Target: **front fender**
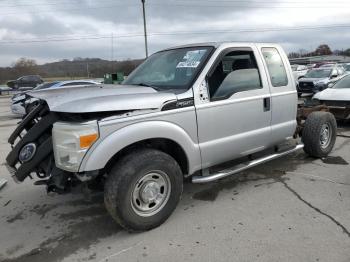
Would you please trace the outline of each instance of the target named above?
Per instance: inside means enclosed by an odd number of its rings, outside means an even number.
[[[199,145],[195,143],[184,129],[177,125],[166,121],[146,121],[132,124],[117,130],[98,142],[89,150],[84,158],[80,167],[79,172],[91,171],[96,170],[103,169],[111,158],[122,149],[137,142],[148,139],[159,138],[169,139],[175,142],[181,146],[185,153],[188,161],[189,171],[189,175],[201,168],[201,162]]]

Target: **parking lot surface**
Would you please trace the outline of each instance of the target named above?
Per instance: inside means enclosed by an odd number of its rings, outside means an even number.
[[[321,160],[308,157],[302,151],[254,168],[218,182],[204,185],[185,184],[183,198],[174,213],[162,226],[149,232],[130,234],[120,228],[107,213],[103,204],[103,194],[97,193],[90,195],[82,194],[79,189],[68,195],[47,195],[44,186],[33,186],[33,180],[27,179],[23,184],[14,184],[4,164],[0,165],[0,178],[8,179],[8,183],[0,192],[0,261],[169,261],[318,261],[345,262],[350,260],[350,123],[341,123],[339,127],[337,141],[332,153],[328,158]],[[10,147],[6,140],[20,119],[11,114],[9,104],[9,97],[0,97],[0,163],[4,162]]]

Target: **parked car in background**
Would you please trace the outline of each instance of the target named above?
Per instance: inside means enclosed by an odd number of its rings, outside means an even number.
[[[39,75],[30,75],[26,76],[23,76],[19,78],[16,80],[12,80],[7,82],[7,86],[14,89],[17,89],[21,87],[35,87],[43,83],[44,82]]]
[[[297,80],[302,77],[307,73],[309,69],[304,65],[291,65],[292,70],[294,79]]]
[[[305,66],[309,69],[311,69],[315,67],[316,66],[315,62],[314,64],[308,64]]]
[[[306,93],[313,94],[323,90],[327,88],[328,87],[328,83],[333,79],[333,80],[337,80],[337,78],[344,74],[344,70],[339,67],[330,67],[332,68],[325,67],[321,67],[319,68],[314,68],[307,72],[305,76],[299,79],[298,84],[298,94]]]
[[[344,72],[340,72],[341,75],[346,71],[344,65],[342,64],[325,64],[323,65],[322,65],[318,68],[333,68],[335,67],[339,70]]]
[[[349,73],[350,73],[350,63],[344,63],[343,66],[346,72]]]
[[[328,65],[333,66],[337,65],[336,64],[335,62],[318,62],[320,63],[316,63],[314,67],[314,68],[318,68],[322,66]]]
[[[32,91],[37,91],[45,89],[67,88],[69,87],[76,86],[88,86],[90,85],[99,84],[98,82],[90,80],[72,80],[68,81],[56,81],[52,82],[44,83],[34,88]],[[26,93],[28,92],[23,92],[13,96],[12,99],[11,109],[12,113],[21,115],[25,115],[26,113],[26,108],[27,98]]]
[[[314,95],[313,100],[317,100],[320,104],[324,104],[329,107],[330,111],[334,114],[337,119],[350,119],[350,75],[348,74],[343,77],[331,86],[325,90]]]

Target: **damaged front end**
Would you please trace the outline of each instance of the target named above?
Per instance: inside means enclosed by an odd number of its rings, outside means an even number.
[[[76,183],[98,180],[103,174],[103,170],[80,172],[80,166],[85,155],[92,145],[100,138],[98,122],[103,119],[126,118],[136,115],[159,111],[165,103],[176,100],[176,95],[169,93],[160,93],[149,87],[127,86],[97,85],[85,87],[75,87],[65,90],[47,90],[29,93],[29,97],[33,97],[36,102],[31,104],[29,112],[18,125],[8,140],[12,148],[6,159],[7,166],[15,181],[21,182],[35,173],[40,180],[35,182],[36,185],[46,185],[48,192],[66,193]]]
[[[33,172],[42,180],[34,182],[37,184],[42,184],[47,185],[48,191],[52,191],[62,193],[66,191],[71,179],[71,175],[63,170],[56,167],[53,154],[52,135],[52,126],[59,118],[58,114],[51,112],[44,101],[39,101],[32,111],[21,121],[8,140],[12,149],[6,159],[6,164],[14,180],[18,183],[24,181],[27,176],[32,177]]]
[[[55,112],[51,112],[46,102],[40,99],[30,112],[18,125],[8,140],[12,148],[6,159],[6,165],[14,180],[18,183],[22,182],[28,177],[32,178],[33,173],[40,179],[34,182],[35,185],[46,185],[48,192],[64,193],[69,192],[72,187],[84,181],[91,180],[101,174],[98,172],[83,174],[78,173],[80,164],[82,159],[89,148],[95,141],[98,137],[98,127],[96,119],[116,114],[121,112],[104,112],[84,114],[71,114]]]

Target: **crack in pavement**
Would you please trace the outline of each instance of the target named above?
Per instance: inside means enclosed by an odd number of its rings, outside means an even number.
[[[288,172],[288,171],[285,173],[289,174],[302,175],[300,176],[308,177],[315,180],[326,182],[328,182],[341,185],[350,186],[350,184],[348,183],[340,182],[319,176],[314,175],[310,174],[303,173],[299,172],[292,172],[294,171]]]
[[[339,134],[336,136],[346,138],[350,138],[350,135]]]
[[[133,245],[118,252],[108,256],[98,261],[100,262],[105,261],[109,261],[110,258],[117,256],[130,250],[141,244],[142,241],[139,242]]]
[[[320,214],[327,217],[339,227],[343,230],[343,233],[347,235],[350,239],[350,233],[348,229],[338,221],[330,215],[324,212],[318,208],[314,206],[310,203],[308,202],[304,199],[293,189],[282,179],[278,179],[278,181],[282,183],[286,189],[290,191],[293,194],[301,201],[308,206]]]

